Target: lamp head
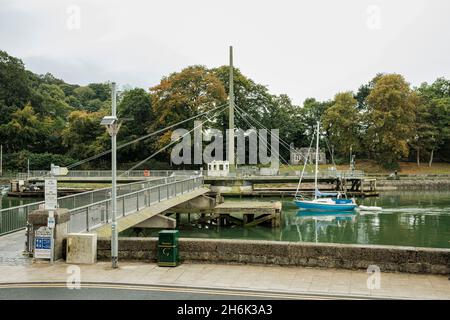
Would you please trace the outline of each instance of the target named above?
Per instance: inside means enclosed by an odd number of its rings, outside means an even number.
[[[115,116],[106,116],[101,120],[100,124],[106,126],[110,126],[114,124],[118,121],[118,118]]]

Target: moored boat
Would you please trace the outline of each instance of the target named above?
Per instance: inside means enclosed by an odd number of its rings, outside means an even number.
[[[319,122],[317,122],[316,133],[317,134],[316,141],[315,173],[315,187],[314,198],[310,199],[304,197],[298,192],[305,167],[306,167],[307,161],[305,163],[299,182],[299,184],[294,202],[301,209],[324,211],[350,211],[355,209],[357,205],[354,199],[347,199],[345,194],[339,193],[323,193],[318,190],[318,178],[319,140]],[[306,158],[306,160],[308,156],[311,148],[311,145]]]

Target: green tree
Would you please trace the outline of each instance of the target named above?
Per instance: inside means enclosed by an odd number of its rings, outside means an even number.
[[[235,68],[233,70],[233,83],[234,99],[235,105],[249,116],[244,117],[256,128],[260,127],[256,123],[257,120],[260,123],[266,127],[270,128],[270,125],[267,120],[270,119],[269,114],[274,105],[274,96],[269,93],[267,87],[256,83],[241,73],[239,69]],[[222,66],[218,68],[212,69],[212,71],[222,83],[225,90],[226,96],[229,96],[229,66]],[[239,115],[240,111],[236,109],[235,114],[235,127],[245,130],[250,128],[249,124]],[[228,128],[229,118],[228,119],[229,113],[227,112],[222,113],[217,127],[224,128]],[[256,120],[254,121],[249,120],[250,117]]]
[[[79,87],[74,90],[74,97],[78,100],[79,104],[79,108],[84,110],[91,111],[98,111],[91,105],[91,101],[95,99],[96,95],[95,91],[91,88],[87,86],[82,86],[84,87]]]
[[[0,124],[4,124],[11,120],[11,115],[20,108],[30,101],[31,97],[30,81],[22,61],[21,60],[8,55],[5,51],[0,51]]]
[[[94,155],[106,150],[108,150],[109,146],[108,142],[110,139],[103,126],[99,125],[101,120],[105,114],[101,112],[89,112],[80,110],[78,111],[74,111],[69,114],[67,124],[62,133],[62,141],[64,145],[68,150],[67,155],[70,157],[77,159],[83,159]]]
[[[366,100],[374,86],[377,80],[378,79],[383,75],[382,73],[378,73],[373,79],[366,84],[360,86],[357,92],[354,97],[357,101],[357,106],[360,111],[366,111],[367,107],[367,102]]]
[[[333,103],[325,112],[322,127],[328,132],[328,136],[333,149],[341,155],[341,156],[349,154],[350,150],[357,151],[360,147],[358,126],[360,118],[360,116],[357,108],[358,102],[353,96],[353,92],[343,92],[335,95]]]
[[[58,85],[54,84],[50,84],[42,83],[35,92],[34,102],[34,107],[39,114],[44,116],[49,115],[56,117],[66,117],[73,108],[66,103],[65,100],[66,98],[64,92]]]
[[[95,98],[101,101],[106,101],[110,100],[111,96],[111,87],[110,83],[90,83],[87,87],[93,90],[95,95]]]
[[[316,126],[318,121],[322,121],[323,116],[332,103],[331,101],[327,101],[323,102],[318,101],[314,98],[307,98],[304,102],[300,112],[301,112],[300,118],[305,128],[308,139],[313,135]]]
[[[398,165],[397,161],[402,157],[408,156],[409,150],[408,142],[413,138],[415,117],[417,104],[417,95],[410,89],[409,85],[401,75],[397,74],[387,74],[379,77],[376,81],[374,87],[367,98],[367,112],[365,115],[366,126],[367,130],[365,134],[365,146],[373,155],[378,162],[386,166],[391,167]]]
[[[0,137],[6,147],[6,150],[11,152],[23,149],[33,150],[38,144],[40,140],[43,136],[42,125],[37,116],[34,110],[30,104],[27,104],[24,108],[16,110],[12,115],[11,120],[6,124],[0,125]]]
[[[435,82],[430,85],[424,82],[417,90],[418,94],[421,99],[423,116],[422,117],[423,121],[421,121],[424,131],[419,133],[425,138],[423,144],[427,146],[426,150],[429,151],[429,167],[432,163],[435,150],[440,158],[450,160],[450,149],[449,145],[450,139],[450,81],[444,78],[438,78]]]
[[[121,98],[121,100],[118,106],[118,114],[120,118],[131,118],[133,120],[125,121],[120,129],[119,136],[120,141],[130,141],[147,134],[154,120],[150,94],[143,89],[137,88],[125,92]],[[149,152],[149,146],[150,144],[145,141],[141,141],[127,147],[127,150],[132,152],[122,153],[121,159],[135,159],[137,155],[140,160]]]

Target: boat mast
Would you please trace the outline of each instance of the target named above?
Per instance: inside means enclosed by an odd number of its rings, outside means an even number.
[[[317,199],[318,181],[318,166],[319,148],[319,121],[317,121],[317,132],[316,147],[315,172],[315,184],[314,199]]]

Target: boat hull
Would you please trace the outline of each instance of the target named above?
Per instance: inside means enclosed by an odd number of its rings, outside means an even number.
[[[302,200],[295,200],[295,202],[298,208],[311,210],[330,211],[350,211],[354,210],[357,206],[356,204],[352,203],[344,203],[340,204],[332,203],[320,203],[312,201]]]

